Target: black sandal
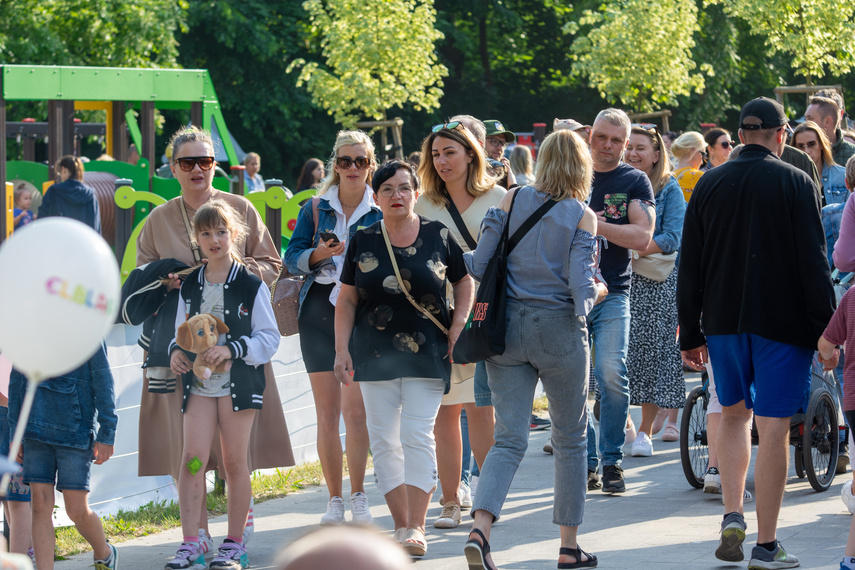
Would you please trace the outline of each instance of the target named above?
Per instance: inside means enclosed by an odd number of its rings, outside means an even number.
[[[486,561],[486,557],[490,552],[490,546],[484,534],[478,528],[473,528],[471,532],[476,534],[482,539],[482,544],[473,539],[468,540],[464,548],[464,552],[468,565],[469,570],[497,570]]]
[[[595,555],[584,552],[577,544],[577,548],[574,549],[566,547],[560,547],[559,555],[574,556],[577,561],[570,563],[563,563],[559,562],[556,567],[560,569],[593,568],[597,567],[597,558]],[[588,559],[583,560],[583,556]]]

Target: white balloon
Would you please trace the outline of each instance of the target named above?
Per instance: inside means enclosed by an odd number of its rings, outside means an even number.
[[[91,357],[104,339],[115,320],[121,296],[119,270],[113,253],[102,237],[86,224],[69,218],[51,217],[35,221],[17,231],[0,246],[0,350],[14,365],[31,379],[41,380],[57,376],[75,369]]]

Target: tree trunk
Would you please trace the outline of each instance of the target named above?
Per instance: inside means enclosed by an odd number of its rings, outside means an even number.
[[[492,89],[493,85],[492,75],[489,57],[487,30],[487,19],[489,8],[489,0],[482,0],[482,6],[483,10],[479,19],[479,43],[481,60],[485,75],[486,83]]]

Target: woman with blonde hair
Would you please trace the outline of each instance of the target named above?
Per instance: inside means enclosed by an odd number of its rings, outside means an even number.
[[[652,456],[653,450],[651,438],[663,425],[653,423],[657,416],[664,422],[666,410],[670,410],[670,417],[663,433],[663,441],[677,441],[680,433],[676,423],[678,411],[685,402],[685,384],[679,347],[676,341],[677,323],[676,292],[677,270],[673,262],[666,278],[660,281],[643,276],[637,268],[651,254],[671,254],[675,257],[680,245],[686,202],[677,181],[671,174],[668,154],[658,130],[652,124],[633,124],[623,161],[648,175],[656,201],[656,219],[652,240],[645,250],[633,252],[633,270],[630,292],[630,309],[631,313],[627,364],[630,392],[630,404],[642,406],[642,420],[632,447],[632,456]]]
[[[673,143],[671,147],[671,153],[674,157],[675,162],[673,175],[682,189],[686,203],[690,200],[691,195],[697,182],[704,172],[700,169],[703,163],[707,159],[706,148],[706,142],[700,133],[693,131],[688,131],[679,136]]]
[[[511,168],[516,178],[516,182],[521,186],[528,185],[534,181],[534,164],[531,151],[529,147],[518,143],[512,150],[510,154],[510,160]]]
[[[594,168],[586,142],[572,131],[562,130],[551,133],[541,145],[535,184],[509,191],[498,206],[490,209],[484,219],[482,237],[475,251],[464,255],[468,272],[476,279],[482,278],[506,224],[511,237],[531,216],[537,221],[507,256],[507,311],[506,347],[503,354],[489,358],[486,363],[496,416],[495,443],[483,465],[473,508],[474,524],[464,551],[470,569],[494,570],[489,542],[491,526],[497,520],[518,466],[527,448],[529,436],[529,420],[535,388],[539,378],[548,397],[551,419],[555,485],[552,521],[560,526],[559,568],[593,568],[598,558],[579,549],[576,535],[583,519],[587,476],[586,406],[588,389],[589,357],[586,317],[595,303],[606,296],[605,286],[594,282],[597,221],[594,212],[582,202],[589,196]]]
[[[300,292],[298,322],[302,355],[311,382],[318,426],[317,449],[330,497],[326,512],[321,518],[321,524],[343,524],[345,520],[345,506],[342,490],[343,455],[339,427],[343,415],[346,431],[345,440],[350,478],[352,523],[370,525],[372,521],[363,485],[369,447],[369,441],[362,396],[358,385],[340,385],[334,373],[335,349],[334,315],[341,284],[340,278],[346,246],[358,228],[368,226],[381,219],[382,215],[373,198],[373,189],[367,184],[376,169],[374,146],[370,138],[362,131],[339,131],[327,167],[328,174],[321,184],[317,197],[307,202],[300,211],[296,226],[284,257],[285,266],[294,275],[306,275],[306,280]]]
[[[482,146],[474,135],[462,122],[454,121],[433,127],[432,133],[422,143],[422,159],[418,172],[423,188],[423,197],[415,204],[415,213],[442,222],[450,230],[464,251],[471,251],[476,247],[481,222],[488,209],[498,205],[506,191],[497,185],[487,172],[487,159]],[[462,438],[460,422],[461,410],[466,409],[470,445],[477,464],[480,468],[493,442],[493,412],[484,364],[452,365],[453,382],[449,393],[444,396],[436,421],[434,432],[437,442],[437,460],[443,510],[433,525],[438,528],[456,528],[461,521],[461,508],[471,507],[471,495],[467,486],[461,484],[462,452]]]

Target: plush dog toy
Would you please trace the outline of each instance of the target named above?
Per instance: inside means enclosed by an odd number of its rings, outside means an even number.
[[[227,333],[229,329],[227,325],[209,313],[201,313],[190,318],[179,326],[177,331],[176,342],[180,348],[198,355],[193,364],[193,373],[199,378],[208,380],[213,372],[217,373],[228,372],[232,365],[232,360],[227,360],[215,367],[200,355],[210,348],[217,345],[219,334]]]

